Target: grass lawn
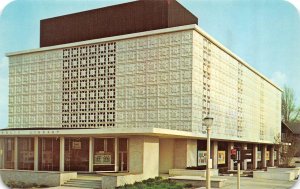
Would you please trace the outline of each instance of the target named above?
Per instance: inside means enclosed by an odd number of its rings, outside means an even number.
[[[155,177],[157,178],[145,180],[141,182],[137,182],[133,184],[117,187],[117,189],[180,189],[191,188],[192,186],[188,184],[183,184],[174,182],[167,179],[163,179],[160,177]]]

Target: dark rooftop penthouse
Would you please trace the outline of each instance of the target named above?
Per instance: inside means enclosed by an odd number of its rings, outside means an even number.
[[[40,24],[40,46],[43,47],[63,44],[101,38],[121,35],[140,32],[173,27],[198,23],[198,18],[191,13],[175,0],[140,0],[127,3],[81,12],[42,20]]]

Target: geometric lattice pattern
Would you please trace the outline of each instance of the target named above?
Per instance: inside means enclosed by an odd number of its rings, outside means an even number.
[[[116,46],[116,42],[110,43],[95,44],[91,45],[69,48],[63,50],[63,78],[62,117],[63,127],[78,127],[83,128],[90,127],[110,127],[115,125],[115,84]]]
[[[204,128],[201,120],[209,114],[214,118],[211,137],[225,139],[270,142],[279,131],[280,127],[281,92],[269,83],[248,66],[242,63],[206,37],[193,29],[186,31],[178,31],[170,33],[163,33],[102,43],[94,43],[61,49],[16,55],[10,57],[9,106],[9,127],[26,128],[30,127],[97,128],[109,127],[122,128],[160,128],[201,133]]]
[[[117,42],[117,62],[116,75],[117,79],[116,86],[116,112],[117,114],[116,123],[118,127],[133,128],[161,128],[187,131],[191,131],[192,103],[192,53],[193,45],[192,40],[193,35],[192,31],[187,31],[158,35],[154,35],[146,37],[141,37],[137,39],[122,40]]]
[[[193,117],[193,128],[197,128],[197,125],[201,125],[201,119],[208,114],[207,107],[210,111],[210,115],[215,119],[211,130],[213,137],[233,140],[264,141],[269,142],[274,140],[274,136],[280,132],[280,100],[281,92],[265,80],[258,75],[252,70],[240,62],[218,46],[213,43],[208,47],[207,38],[198,32],[194,32],[194,56],[193,69],[195,74],[201,77],[193,77],[193,87],[197,92],[201,94],[201,90],[198,86],[203,83],[203,96],[193,95],[193,109],[197,115],[201,115],[200,109],[202,108],[202,117]],[[206,72],[210,68],[210,75]],[[209,91],[209,98],[206,97]],[[202,100],[203,104],[198,103]],[[200,79],[203,75],[203,81]],[[210,87],[207,87],[208,83]]]
[[[61,127],[61,97],[62,87],[61,83],[62,77],[62,54],[60,50],[55,50],[53,51],[41,52],[15,56],[10,57],[9,72],[9,127],[25,128],[30,127]]]
[[[204,38],[203,41],[203,55],[202,59],[203,65],[203,86],[202,105],[202,118],[203,118],[208,115],[210,115],[210,107],[211,101],[210,97],[211,97],[210,93],[211,89],[211,48],[211,42],[208,40]],[[206,127],[202,122],[202,130],[205,130],[206,128]]]

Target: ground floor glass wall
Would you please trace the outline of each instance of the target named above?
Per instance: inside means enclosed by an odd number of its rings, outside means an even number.
[[[58,138],[39,138],[39,149],[38,153],[39,161],[39,170],[44,171],[59,171],[60,151],[60,139]]]
[[[65,152],[64,157],[65,155],[64,163],[65,171],[89,171],[89,138],[65,138]]]
[[[128,169],[128,139],[126,138],[118,138],[120,139],[112,138],[95,138],[94,141],[94,145],[93,170],[96,171],[117,171],[126,172]]]
[[[94,167],[94,171],[114,171],[115,169],[115,139],[113,138],[95,138],[94,141],[94,161],[93,159]]]
[[[18,169],[21,170],[33,170],[34,168],[34,138],[18,138]]]
[[[14,144],[15,146],[14,138],[4,138],[4,168],[7,169],[14,169],[14,155],[15,151]]]
[[[123,172],[128,170],[128,139],[126,138],[120,138],[118,142],[119,142],[119,149],[118,147],[119,155],[119,171]]]
[[[36,141],[34,137],[8,137],[3,139],[3,155],[1,161],[3,164],[3,168],[8,169],[14,169],[17,162],[18,170],[34,170],[36,164],[37,165],[36,170],[41,171],[60,171],[60,165],[64,164],[64,171],[90,171],[127,172],[128,170],[128,138],[120,138],[108,137],[104,138],[96,137],[91,138],[89,137],[65,137],[64,142],[64,154],[61,154],[61,137],[38,137]],[[60,156],[65,158],[60,160]],[[36,153],[37,159],[34,158]],[[36,144],[37,149],[34,148]]]

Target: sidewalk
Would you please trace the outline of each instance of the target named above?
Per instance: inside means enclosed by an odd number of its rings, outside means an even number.
[[[288,181],[272,180],[258,179],[254,179],[250,177],[241,177],[241,189],[290,189],[295,183],[296,185],[296,181]],[[220,178],[224,178],[227,179],[225,186],[220,189],[236,189],[237,187],[237,178],[233,176],[234,177],[227,176],[223,176]],[[295,189],[300,189],[300,184],[298,181],[296,188],[292,188]],[[199,187],[201,188],[196,188],[199,189],[205,189],[205,187]]]

